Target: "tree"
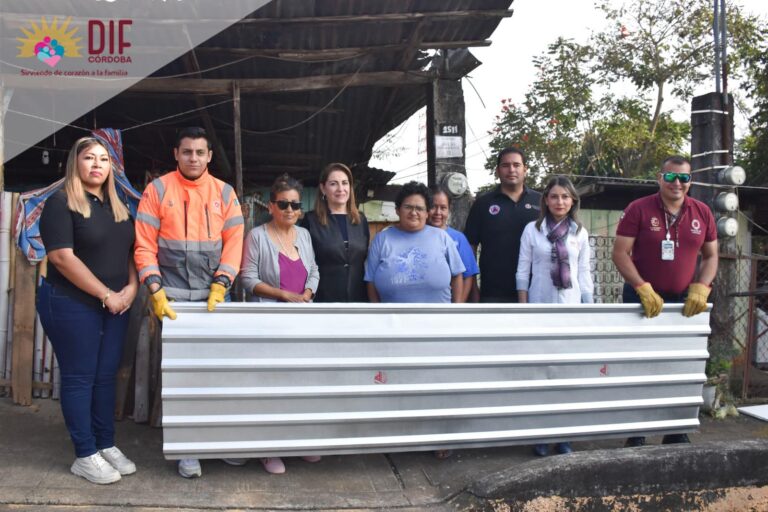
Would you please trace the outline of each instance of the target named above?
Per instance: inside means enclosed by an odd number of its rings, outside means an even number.
[[[559,38],[535,63],[539,73],[521,105],[511,105],[509,100],[503,100],[502,111],[494,128],[491,147],[496,150],[509,145],[518,145],[530,155],[531,176],[534,183],[547,172],[638,177],[652,174],[666,155],[683,151],[689,132],[688,122],[674,121],[669,110],[664,111],[664,99],[669,96],[688,101],[694,88],[712,75],[711,64],[713,59],[712,10],[709,0],[633,0],[625,6],[614,8],[609,0],[600,0],[598,7],[610,22],[607,29],[592,34],[587,46]],[[735,78],[742,70],[745,56],[754,55],[763,34],[758,18],[744,15],[738,7],[729,7],[730,75]],[[615,84],[626,85],[630,92],[625,96],[614,95]],[[494,162],[489,160],[486,167],[492,170]]]
[[[755,46],[754,51],[747,55],[746,60],[747,74],[750,78],[747,82],[745,87],[750,98],[754,103],[755,110],[750,119],[750,129],[748,134],[740,143],[738,154],[740,162],[747,172],[748,184],[759,185],[768,185],[768,45],[765,41],[765,33],[761,44]]]
[[[526,152],[531,175],[535,179],[549,172],[568,174],[574,170],[573,162],[579,157],[584,132],[591,130],[591,123],[598,107],[591,94],[595,81],[584,68],[589,58],[589,49],[570,40],[560,38],[550,45],[547,54],[533,59],[538,74],[522,105],[516,105],[506,99],[502,100],[501,112],[497,119],[490,147],[497,152],[509,145],[518,146]],[[485,167],[495,169],[495,157],[490,157]]]
[[[650,156],[657,129],[662,121],[664,99],[667,92],[680,100],[689,100],[695,87],[711,77],[714,48],[713,29],[713,7],[711,0],[635,0],[616,9],[609,0],[601,0],[598,6],[612,26],[606,30],[593,34],[591,39],[595,61],[594,70],[600,74],[601,84],[612,84],[620,80],[628,80],[641,95],[652,94],[652,112],[646,140],[642,141],[640,158],[637,169],[642,169]],[[728,19],[728,45],[733,51],[729,55],[730,76],[736,79],[743,68],[742,61],[755,45],[760,31],[757,17],[744,15],[739,5],[729,4]]]

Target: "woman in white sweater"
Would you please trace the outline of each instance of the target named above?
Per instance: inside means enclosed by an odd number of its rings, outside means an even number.
[[[528,224],[522,234],[516,279],[519,303],[592,303],[594,287],[590,271],[590,246],[586,230],[578,219],[579,197],[572,183],[565,176],[553,176],[542,193],[541,212],[538,220]],[[549,447],[545,444],[537,444],[533,451],[540,456],[548,455]],[[564,454],[572,451],[570,442],[557,443],[557,451]]]

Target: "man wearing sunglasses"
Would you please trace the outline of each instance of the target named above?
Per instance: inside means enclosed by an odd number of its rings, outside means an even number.
[[[692,316],[706,310],[712,283],[716,275],[718,263],[718,250],[716,224],[713,215],[707,204],[687,196],[692,179],[690,162],[685,157],[673,156],[664,160],[658,176],[659,192],[634,201],[625,209],[618,226],[613,252],[613,262],[625,280],[622,300],[626,303],[641,303],[647,317],[655,317],[661,312],[664,302],[684,303],[683,315]],[[664,437],[663,444],[689,442],[686,434],[672,434]],[[640,446],[646,443],[644,437],[634,437],[627,440],[627,446]]]

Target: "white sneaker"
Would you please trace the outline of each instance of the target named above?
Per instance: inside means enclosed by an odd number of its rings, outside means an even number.
[[[223,458],[225,459],[220,459],[224,462],[229,465],[236,466],[243,466],[247,463],[249,459],[245,458]]]
[[[198,459],[181,459],[178,463],[178,471],[181,476],[185,478],[190,478],[201,477],[202,473],[201,467],[200,463]]]
[[[120,473],[105,460],[98,452],[88,457],[77,458],[71,467],[71,472],[76,475],[84,478],[93,483],[100,484],[108,484],[116,482],[121,479]]]
[[[103,458],[123,476],[132,474],[136,472],[136,465],[129,459],[116,447],[112,445],[112,447],[101,450],[99,452]]]

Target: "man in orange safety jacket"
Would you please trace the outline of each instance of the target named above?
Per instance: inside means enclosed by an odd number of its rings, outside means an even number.
[[[136,220],[136,240],[134,258],[140,281],[148,286],[154,314],[161,320],[166,316],[173,320],[177,317],[168,301],[207,301],[208,311],[214,311],[216,304],[225,301],[226,294],[239,271],[241,261],[244,230],[244,219],[234,188],[209,174],[208,165],[212,158],[211,144],[203,128],[184,128],[178,133],[174,153],[179,169],[154,180],[145,190],[139,205]],[[199,461],[192,459],[179,460],[179,473],[185,477],[202,476]]]

